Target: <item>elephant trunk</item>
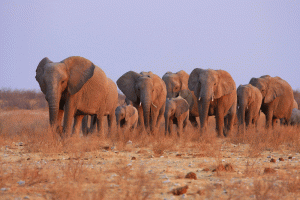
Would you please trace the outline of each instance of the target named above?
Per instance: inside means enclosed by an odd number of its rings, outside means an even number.
[[[143,110],[144,120],[144,124],[146,129],[148,129],[148,128],[150,124],[150,109],[152,101],[152,97],[150,93],[147,93],[145,92],[141,94],[141,101]]]
[[[59,125],[58,122],[58,118],[59,106],[61,94],[58,93],[57,90],[52,90],[54,91],[49,92],[46,94],[46,98],[48,102],[49,107],[49,111],[50,125],[56,127]]]
[[[208,119],[208,113],[210,105],[210,99],[204,99],[204,97],[198,105],[200,116],[199,115],[200,120],[201,128],[204,128],[204,131],[207,127]]]

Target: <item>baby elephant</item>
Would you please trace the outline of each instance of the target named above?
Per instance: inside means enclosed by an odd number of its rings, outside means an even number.
[[[262,97],[261,93],[258,88],[255,87],[249,84],[245,85],[240,85],[237,89],[237,104],[238,108],[237,110],[239,122],[243,129],[242,129],[244,132],[245,128],[245,122],[247,127],[252,124],[253,124],[257,125],[257,121],[259,117],[260,109],[262,101]]]
[[[173,98],[169,99],[166,100],[166,106],[164,115],[165,119],[165,135],[166,135],[168,131],[170,135],[172,134],[173,124],[176,124],[177,126],[177,135],[180,136],[180,135],[185,127],[186,127],[189,115],[189,106],[188,102],[184,99],[182,97],[178,96],[177,98]]]
[[[121,105],[123,106],[118,106],[115,111],[116,118],[118,130],[120,130],[120,128],[124,130],[132,130],[136,128],[138,120],[138,112],[136,108],[131,105]]]

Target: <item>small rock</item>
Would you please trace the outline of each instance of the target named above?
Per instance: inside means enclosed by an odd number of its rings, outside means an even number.
[[[168,183],[172,182],[168,179],[164,181],[162,182],[164,183]]]
[[[195,173],[193,172],[189,172],[185,177],[185,178],[197,180],[197,177]]]
[[[279,161],[284,161],[284,159],[283,158],[279,158]]]
[[[270,173],[275,173],[277,171],[275,169],[269,168],[265,168],[264,171],[264,173],[267,173],[265,174]]]
[[[20,184],[18,185],[25,185],[25,181],[20,181],[16,183]]]
[[[7,188],[1,188],[0,190],[3,191],[7,191],[9,189]]]
[[[203,190],[199,190],[198,189],[197,194],[201,195],[199,196],[205,195],[205,190],[201,189]]]
[[[31,199],[27,196],[26,196],[22,199]]]
[[[105,150],[109,150],[110,149],[109,146],[106,146],[102,148]]]
[[[186,193],[188,188],[188,185],[185,185],[187,186],[177,188],[172,190],[171,193],[174,195],[181,195]]]
[[[181,157],[183,155],[181,154],[176,154],[176,157]]]
[[[269,161],[275,163],[277,161],[273,158]]]
[[[209,168],[204,168],[203,171],[210,171]]]
[[[30,158],[27,158],[27,160],[30,160]]]
[[[132,157],[131,160],[136,160],[136,157]]]
[[[292,159],[294,157],[290,156],[289,155],[288,159]]]
[[[128,144],[132,144],[132,141],[130,140],[126,143]]]

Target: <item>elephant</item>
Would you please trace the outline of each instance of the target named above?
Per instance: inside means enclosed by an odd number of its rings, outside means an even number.
[[[166,102],[166,106],[164,115],[165,119],[165,135],[167,135],[167,131],[171,136],[172,132],[173,127],[173,123],[177,125],[177,135],[179,136],[181,135],[184,128],[186,127],[189,115],[189,106],[188,102],[184,99],[182,97],[178,96],[179,97],[167,99]]]
[[[137,127],[138,119],[138,112],[136,108],[131,105],[121,105],[123,106],[118,106],[115,111],[116,119],[118,130],[122,130],[120,129],[127,130],[133,130]]]
[[[262,95],[261,111],[265,114],[266,118],[266,128],[269,128],[276,123],[276,120],[283,118],[285,124],[287,124],[290,118],[292,113],[293,105],[294,100],[293,91],[290,85],[284,80],[279,77],[272,77],[268,75],[264,75],[259,78],[252,78],[249,83],[259,89]]]
[[[107,78],[108,80],[108,88],[110,88],[106,97],[105,104],[105,109],[104,116],[107,116],[108,128],[110,129],[108,133],[112,133],[114,131],[115,123],[115,110],[118,105],[118,93],[116,84],[109,78]],[[88,130],[88,125],[87,127],[88,121],[88,116],[85,116],[82,121],[82,129],[85,136],[86,134],[87,136],[88,132],[92,132],[96,130],[97,125],[101,127],[103,127],[103,118],[102,121],[98,121],[97,119],[97,115],[93,115],[91,116],[90,125],[90,130]],[[99,123],[102,123],[100,126]]]
[[[188,74],[183,70],[181,70],[175,73],[169,72],[165,73],[162,78],[166,85],[167,91],[167,98],[174,98],[180,95],[181,96],[188,101],[189,105],[190,105],[189,110],[189,119],[191,123],[194,127],[198,126],[197,120],[196,122],[196,117],[199,117],[197,101],[196,95],[195,97],[194,92],[189,90],[188,86],[189,74]]]
[[[257,122],[259,118],[260,113],[260,109],[262,101],[262,96],[260,91],[255,87],[250,84],[246,84],[248,85],[240,85],[237,89],[237,112],[239,124],[241,126],[243,133],[245,130],[245,125],[248,126],[254,124],[257,128]]]
[[[64,137],[72,134],[72,122],[74,118],[74,132],[79,133],[81,122],[84,115],[96,115],[99,122],[102,122],[102,118],[106,113],[106,107],[112,102],[107,102],[107,97],[110,91],[115,90],[117,91],[117,87],[113,88],[109,88],[109,82],[103,70],[96,66],[88,59],[78,56],[73,56],[65,59],[60,62],[53,62],[46,57],[41,60],[37,67],[35,77],[41,89],[44,94],[49,106],[50,126],[56,129],[62,122],[62,118],[64,115],[63,128]],[[103,132],[102,123],[99,123],[98,130],[99,131]]]
[[[200,132],[206,132],[208,124],[208,116],[216,115],[216,126],[218,137],[223,137],[225,132],[223,131],[224,125],[224,120],[225,116],[228,119],[225,127],[227,132],[226,136],[230,135],[233,128],[234,119],[236,118],[236,109],[237,101],[236,86],[234,81],[229,73],[223,70],[219,70],[205,69],[195,68],[191,73],[188,82],[188,86],[190,90],[194,92],[195,96],[198,98],[198,110],[200,119],[200,123],[201,127]]]
[[[140,74],[133,71],[129,71],[124,74],[117,80],[117,84],[120,89],[125,95],[133,104],[133,106],[137,108],[139,116],[138,124],[142,127],[145,128],[148,133],[151,132],[153,133],[154,129],[158,127],[162,118],[164,114],[166,98],[167,93],[166,86],[164,82],[160,77],[156,75],[151,72],[141,72]],[[150,125],[150,130],[148,129]]]

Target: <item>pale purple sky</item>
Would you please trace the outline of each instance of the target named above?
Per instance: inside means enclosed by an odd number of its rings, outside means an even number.
[[[231,74],[237,85],[248,83],[251,78],[263,75],[279,76],[289,82],[293,89],[300,89],[300,2],[292,0],[250,0],[233,0],[185,1],[167,0],[127,1],[65,0],[35,1],[21,0],[17,1],[1,0],[0,11],[0,88],[23,89],[40,89],[34,77],[37,65],[42,58],[47,57],[54,62],[58,62],[70,56],[81,56],[90,60],[96,65],[103,69],[107,76],[115,81],[127,71],[132,70],[137,72],[146,71],[151,71],[162,77],[165,72],[169,71],[176,72],[182,69],[189,73],[195,68],[203,68],[222,69],[227,71]]]

